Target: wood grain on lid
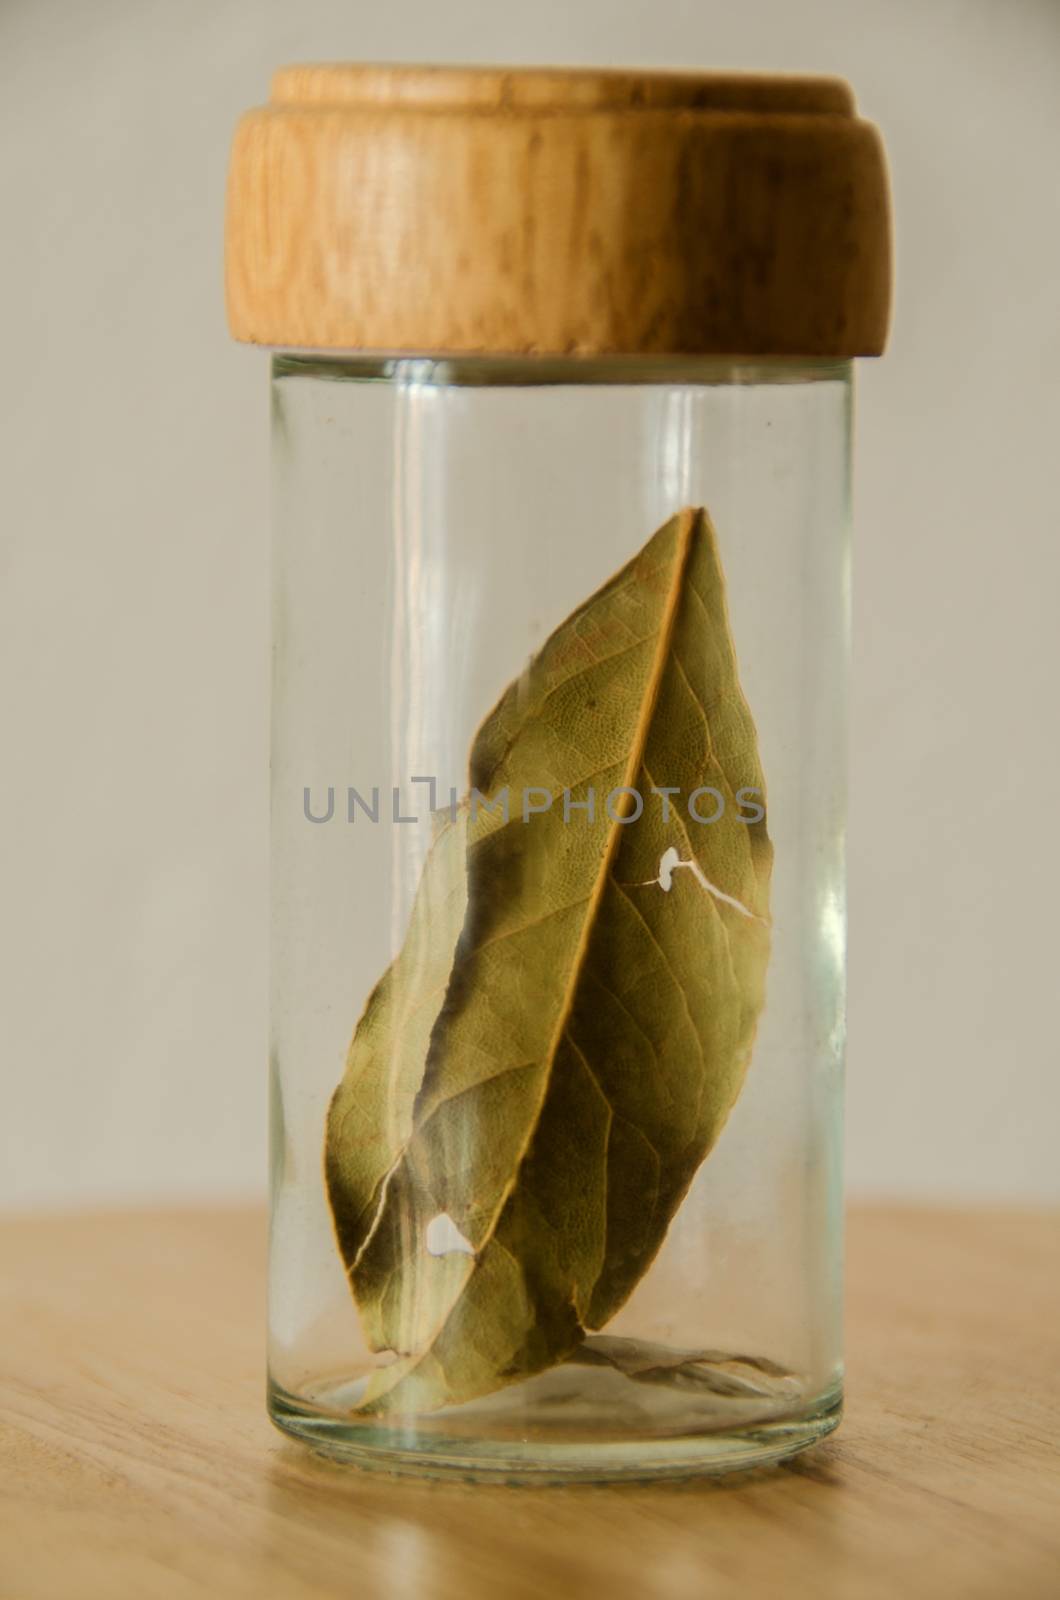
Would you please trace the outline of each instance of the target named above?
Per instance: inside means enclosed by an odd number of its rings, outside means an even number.
[[[235,133],[229,184],[225,272],[229,318],[234,337],[273,346],[425,354],[703,354],[838,357],[880,353],[885,339],[890,299],[890,222],[886,168],[877,130],[857,117],[848,85],[833,79],[591,70],[336,65],[284,67],[275,75],[270,103],[245,115]]]

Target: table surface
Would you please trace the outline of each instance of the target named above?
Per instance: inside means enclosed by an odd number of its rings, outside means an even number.
[[[848,1233],[848,1412],[837,1435],[783,1467],[727,1479],[677,1484],[512,1488],[399,1480],[330,1464],[273,1431],[262,1411],[263,1221],[249,1211],[136,1212],[0,1221],[0,1597],[5,1600],[178,1600],[190,1596],[315,1600],[354,1595],[361,1600],[581,1600],[699,1600],[705,1596],[773,1597],[1032,1600],[1060,1594],[1060,1217],[1027,1213],[890,1209],[855,1210]]]

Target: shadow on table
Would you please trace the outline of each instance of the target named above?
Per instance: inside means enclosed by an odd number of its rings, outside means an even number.
[[[394,1600],[486,1595],[521,1600],[536,1596],[635,1596],[700,1597],[705,1579],[746,1577],[749,1560],[766,1587],[775,1580],[780,1592],[790,1560],[805,1561],[807,1535],[821,1554],[848,1546],[842,1520],[844,1476],[833,1446],[826,1443],[782,1466],[712,1478],[638,1484],[516,1486],[424,1480],[370,1472],[332,1462],[284,1441],[275,1448],[268,1475],[268,1538],[277,1561],[320,1583],[349,1578],[354,1551],[357,1571]]]

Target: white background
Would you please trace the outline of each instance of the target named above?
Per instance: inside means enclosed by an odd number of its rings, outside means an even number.
[[[0,377],[3,762],[0,1207],[258,1194],[264,1174],[267,632],[266,357],[227,342],[221,294],[221,221],[228,140],[238,111],[265,97],[270,69],[283,61],[333,58],[577,62],[828,72],[848,76],[889,147],[896,201],[898,290],[890,354],[860,373],[852,761],[848,1175],[854,1193],[1011,1201],[1060,1199],[1058,975],[1058,490],[1060,331],[1060,6],[1047,0],[622,0],[449,1],[263,0],[0,0]]]

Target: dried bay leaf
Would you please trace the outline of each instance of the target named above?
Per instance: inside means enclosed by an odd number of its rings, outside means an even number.
[[[689,1391],[736,1397],[783,1397],[797,1395],[801,1389],[796,1374],[766,1359],[713,1350],[686,1351],[655,1343],[605,1335],[590,1335],[581,1343],[568,1359],[573,1365],[609,1367],[634,1381]]]
[[[349,1269],[357,1261],[378,1215],[384,1189],[396,1159],[404,1149],[412,1129],[413,1104],[421,1086],[430,1035],[444,996],[466,907],[466,811],[461,809],[451,821],[444,814],[436,829],[429,865],[421,878],[402,951],[370,995],[351,1043],[344,1076],[329,1108],[325,1161],[325,1175],[340,1252]],[[370,1306],[361,1307],[368,1337],[375,1348],[386,1348],[386,1334],[373,1324]]]
[[[483,1395],[562,1360],[621,1306],[653,1259],[692,1177],[718,1136],[743,1081],[764,996],[771,850],[764,821],[747,821],[737,794],[764,790],[751,717],[739,686],[714,531],[704,511],[688,509],[661,528],[636,557],[557,629],[482,725],[471,752],[470,786],[493,801],[507,788],[515,801],[509,821],[465,803],[428,858],[405,946],[369,1001],[329,1116],[325,1168],[339,1244],[370,1340],[398,1357],[372,1376],[362,1406],[372,1412],[425,1410]],[[706,785],[724,798],[723,814],[710,824],[691,820],[682,799]],[[434,1256],[425,1242],[439,1216],[456,1230],[465,1248]],[[516,798],[532,787],[555,796],[551,808],[524,821]],[[625,821],[608,815],[603,799],[624,787]],[[650,791],[665,786],[679,791],[664,806]],[[574,807],[596,792],[595,814]]]

